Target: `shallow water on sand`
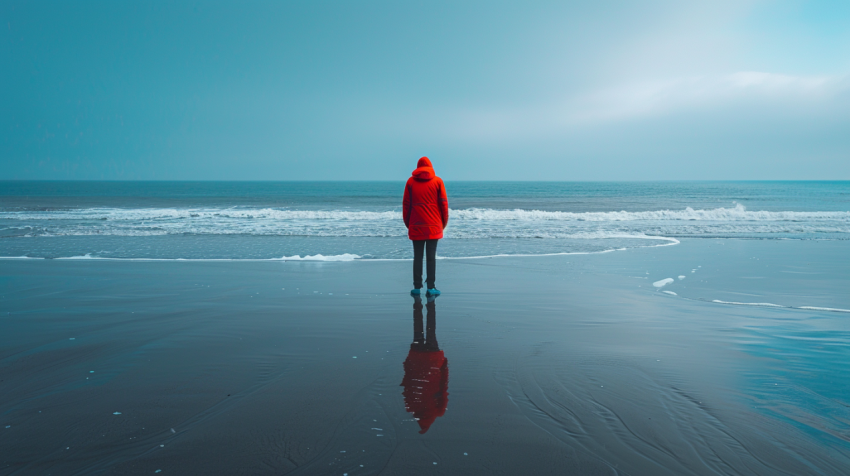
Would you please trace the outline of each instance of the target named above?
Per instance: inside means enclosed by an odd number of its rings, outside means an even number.
[[[673,474],[846,474],[850,468],[850,376],[850,314],[802,307],[848,308],[848,243],[839,241],[686,240],[678,246],[592,255],[440,261],[437,280],[444,294],[431,303],[408,297],[409,262],[145,262],[28,260],[3,262],[0,322],[0,474],[234,474]],[[661,288],[652,284],[667,278],[675,279]],[[752,306],[763,301],[784,307]]]

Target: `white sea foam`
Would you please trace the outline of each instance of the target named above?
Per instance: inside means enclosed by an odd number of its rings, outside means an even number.
[[[847,222],[850,218],[850,211],[749,211],[740,203],[733,208],[698,209],[687,207],[683,210],[580,212],[549,211],[516,209],[510,210],[477,208],[450,210],[452,220],[503,221],[575,221],[582,222],[593,221],[600,222],[643,221],[779,221],[802,222],[812,220],[837,220]],[[379,211],[325,210],[298,210],[271,208],[232,208],[211,209],[195,208],[101,208],[37,211],[0,211],[0,219],[19,220],[111,220],[126,221],[172,219],[206,219],[211,217],[224,218],[292,220],[332,220],[349,221],[398,220],[402,218],[399,210]]]
[[[661,280],[660,280],[653,283],[653,286],[657,288],[661,288],[675,281],[674,280],[673,278],[666,278]]]
[[[58,257],[54,259],[69,260],[82,260],[101,259],[105,259],[101,257],[92,257],[90,253],[86,253],[85,255],[72,256],[68,257]]]
[[[757,306],[766,307],[773,307],[780,308],[787,307],[781,305],[770,303],[754,303],[734,302],[730,302],[718,300],[714,300],[711,302],[717,303],[735,305]]]
[[[850,310],[846,309],[834,308],[821,307],[807,306],[800,306],[799,309],[814,310],[820,311],[841,312],[850,313]]]
[[[662,291],[662,292],[670,295],[677,296],[677,293],[676,293],[672,291]]]
[[[354,254],[344,253],[346,254],[325,256],[321,254],[302,257],[297,255],[293,256],[277,258],[276,260],[291,261],[352,261],[356,259],[361,259],[361,256]]]
[[[679,275],[678,278],[679,280],[683,280],[687,277],[684,275]]]
[[[850,212],[747,211],[741,204],[733,208],[668,210],[632,212],[573,212],[526,210],[469,209],[451,210],[451,218],[447,234],[452,239],[502,238],[507,239],[589,239],[626,238],[659,239],[671,236],[717,237],[749,235],[768,236],[803,235],[810,237],[819,235],[840,236],[850,234]],[[373,211],[341,210],[298,210],[267,208],[148,208],[144,209],[90,208],[83,209],[15,212],[0,211],[0,225],[14,236],[151,236],[181,234],[292,236],[388,237],[407,235],[398,210]],[[21,221],[30,222],[19,227]]]
[[[355,241],[361,238],[406,239],[407,233],[399,209],[369,210],[332,209],[322,210],[294,210],[286,208],[232,208],[98,208],[34,211],[0,211],[0,235],[15,245],[3,254],[28,254],[32,247],[19,241],[31,238],[46,239],[58,238],[55,244],[46,240],[38,244],[39,249],[49,249],[51,255],[62,254],[62,249],[73,249],[80,254],[93,248],[78,245],[81,241],[60,241],[64,237],[115,237],[115,240],[91,240],[108,256],[120,248],[124,254],[136,246],[146,255],[154,248],[167,249],[159,237],[178,236],[237,236],[250,237],[337,238],[353,243],[351,248],[338,246],[344,241],[335,241],[330,249],[323,246],[328,240],[290,246],[281,249],[300,256],[286,259],[330,260],[325,256],[314,258],[320,254],[355,254],[369,258],[398,257],[398,250],[388,241]],[[451,218],[445,236],[447,241],[478,240],[463,247],[471,257],[511,255],[536,255],[605,250],[678,244],[678,237],[735,237],[815,239],[850,239],[850,212],[749,211],[738,205],[731,208],[635,211],[580,212],[477,208],[450,210]],[[255,241],[248,243],[254,255],[271,241]],[[73,259],[94,259],[76,255]],[[118,241],[126,237],[134,240]]]
[[[410,261],[410,258],[366,258],[355,254],[345,253],[340,255],[306,255],[302,257],[298,255],[276,258],[163,258],[141,257],[112,257],[94,256],[90,254],[51,258],[62,260],[94,260],[127,261],[204,262],[210,261],[215,262],[246,261],[254,262],[271,261],[400,261]],[[505,253],[485,255],[457,256],[436,256],[437,260],[466,260],[498,258],[515,258],[605,254],[617,251],[624,251],[629,248],[611,248],[597,251],[586,251],[543,253]],[[661,247],[679,244],[679,240],[671,239],[660,244],[652,245],[647,247]],[[0,260],[11,259],[48,259],[41,257],[4,257],[0,256]]]
[[[227,208],[208,209],[186,208],[89,208],[85,209],[34,211],[12,212],[8,211],[0,212],[0,219],[21,220],[89,220],[124,221],[184,219],[200,221],[211,218],[271,219],[288,220],[401,220],[401,213],[397,211],[374,212],[369,211],[327,210],[294,210],[269,208],[253,209]]]
[[[734,305],[754,306],[778,308],[805,310],[850,313],[850,309],[833,308],[809,306],[786,306],[770,303],[756,303],[734,302],[730,302],[718,300],[711,301],[715,303]]]
[[[836,211],[819,211],[809,212],[787,211],[748,211],[742,204],[736,204],[735,208],[723,208],[695,210],[689,206],[683,210],[663,210],[632,212],[623,211],[601,212],[585,212],[579,213],[555,211],[474,209],[452,211],[452,215],[462,219],[534,220],[585,221],[625,221],[648,220],[697,221],[800,221],[816,219],[845,220],[850,220],[850,212]]]
[[[275,258],[141,258],[119,257],[108,257],[92,256],[88,254],[82,255],[53,258],[59,260],[97,260],[120,261],[180,261],[195,262],[218,261],[350,261],[362,259],[360,255],[346,253],[338,255],[331,255],[325,256],[321,254],[300,256],[296,255],[294,256]],[[18,259],[18,257],[0,257],[0,259]],[[32,259],[45,259],[43,258],[29,258]],[[395,259],[386,261],[397,261]]]

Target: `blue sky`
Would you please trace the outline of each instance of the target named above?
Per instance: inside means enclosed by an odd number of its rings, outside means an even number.
[[[364,2],[136,2],[6,2],[0,4],[0,87],[3,113],[0,117],[0,179],[399,180],[407,176],[421,154],[432,158],[439,174],[449,180],[595,180],[850,179],[850,2],[678,2]]]

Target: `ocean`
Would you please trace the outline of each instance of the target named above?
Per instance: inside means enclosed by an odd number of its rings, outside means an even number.
[[[850,475],[850,209],[850,182],[643,182],[621,183],[446,182],[452,218],[439,247],[436,277],[441,296],[411,296],[411,246],[401,219],[402,182],[1,182],[0,187],[0,453],[0,474],[270,474],[315,475],[440,474]]]
[[[401,217],[402,182],[88,182],[0,181],[0,258],[193,260],[319,260],[330,261],[408,259],[413,255]],[[451,219],[437,253],[443,259],[502,256],[523,256],[606,252],[636,248],[675,245],[683,238],[786,240],[850,240],[850,181],[718,182],[447,182]]]

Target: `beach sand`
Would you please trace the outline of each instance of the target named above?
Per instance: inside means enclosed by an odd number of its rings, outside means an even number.
[[[406,409],[402,383],[414,333],[415,302],[409,295],[410,261],[319,262],[38,260],[2,260],[0,325],[0,474],[628,474],[632,475],[733,474],[841,475],[850,472],[850,312],[850,242],[839,241],[688,240],[678,245],[598,254],[543,257],[439,260],[437,285],[445,293],[434,301],[432,316],[439,345],[447,362],[447,406],[425,431]]]

